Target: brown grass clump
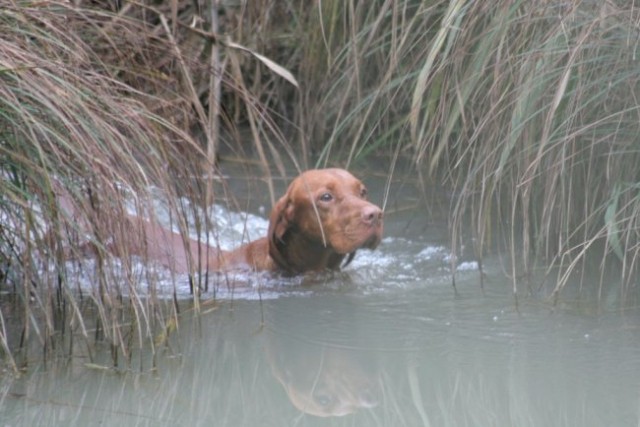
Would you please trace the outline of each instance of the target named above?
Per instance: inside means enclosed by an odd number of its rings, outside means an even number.
[[[128,204],[149,215],[153,200],[159,196],[167,202],[176,228],[186,234],[186,218],[193,215],[199,232],[207,232],[211,226],[179,202],[183,196],[197,202],[189,205],[207,210],[216,197],[215,161],[222,142],[242,152],[237,124],[247,124],[268,178],[272,159],[282,170],[281,151],[290,149],[271,115],[267,91],[258,90],[260,75],[274,76],[294,88],[298,83],[285,67],[219,33],[219,25],[238,25],[231,10],[222,18],[214,4],[208,11],[193,10],[193,2],[169,2],[159,8],[131,1],[118,10],[112,9],[112,2],[14,2],[0,10],[0,143],[0,216],[0,252],[3,286],[12,286],[23,322],[18,332],[0,328],[0,343],[15,369],[14,349],[26,349],[34,336],[46,349],[53,349],[55,332],[68,329],[88,340],[89,332],[83,316],[87,309],[97,316],[97,334],[112,346],[114,361],[131,358],[133,344],[155,346],[154,337],[176,321],[177,306],[160,302],[153,277],[140,277],[123,246],[114,248],[112,242],[125,242],[141,230],[132,230],[125,217]],[[94,272],[79,272],[79,276],[92,276],[95,287],[91,293],[75,287],[65,263],[70,258],[84,256],[89,250],[97,261]],[[247,77],[247,62],[261,65],[253,81]],[[209,286],[205,280],[194,283],[194,304],[198,308],[198,288]]]
[[[24,314],[20,343],[10,342],[6,329],[0,331],[1,342],[6,355],[31,340],[33,334],[47,350],[59,325],[66,325],[87,339],[88,333],[81,311],[83,298],[89,298],[97,308],[99,327],[109,342],[125,354],[131,354],[119,318],[123,309],[131,313],[137,327],[138,342],[148,341],[154,324],[165,324],[162,312],[153,308],[152,292],[145,292],[145,298],[138,298],[138,280],[131,272],[114,285],[106,244],[132,233],[124,220],[126,195],[135,193],[138,206],[147,206],[150,186],[158,188],[171,200],[176,194],[198,190],[188,186],[187,171],[198,171],[206,158],[200,145],[182,130],[184,122],[177,118],[188,102],[178,97],[174,103],[141,92],[123,82],[115,64],[107,64],[99,53],[107,45],[114,55],[142,55],[160,49],[152,44],[139,44],[140,24],[114,19],[107,22],[107,14],[74,10],[67,4],[37,4],[33,6],[5,6],[0,13],[0,158],[0,213],[2,217],[0,232],[0,254],[4,281],[20,287],[18,300]],[[87,244],[98,253],[94,294],[84,296],[73,288],[65,275],[64,260]],[[139,75],[139,79],[159,84],[158,79]],[[124,294],[131,296],[126,303],[121,299]],[[129,40],[125,49],[121,39]],[[168,79],[177,87],[176,78]]]

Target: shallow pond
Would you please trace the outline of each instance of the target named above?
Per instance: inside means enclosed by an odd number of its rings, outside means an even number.
[[[234,293],[232,300],[205,305],[198,316],[189,310],[191,304],[185,296],[179,331],[158,357],[158,369],[116,371],[85,365],[84,360],[72,360],[35,367],[19,378],[6,375],[0,381],[0,426],[297,426],[314,425],[391,426],[637,426],[640,422],[640,310],[567,297],[554,306],[541,294],[520,298],[517,307],[511,292],[513,284],[504,274],[499,256],[486,259],[484,289],[480,287],[479,273],[473,260],[460,259],[456,273],[457,293],[453,290],[445,219],[420,208],[386,216],[386,237],[377,251],[360,253],[343,274],[313,278],[305,283],[293,281]],[[391,192],[402,199],[402,190]]]

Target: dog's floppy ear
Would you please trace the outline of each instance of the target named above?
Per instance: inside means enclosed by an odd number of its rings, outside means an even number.
[[[287,194],[283,195],[274,206],[270,217],[268,235],[270,240],[275,243],[282,240],[283,237],[290,225],[294,215],[294,208]]]
[[[285,248],[284,236],[288,229],[290,228],[294,213],[294,206],[286,193],[274,206],[270,218],[268,234],[269,244],[269,254],[277,266],[288,271],[290,267],[284,254]]]

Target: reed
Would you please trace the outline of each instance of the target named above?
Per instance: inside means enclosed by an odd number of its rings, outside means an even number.
[[[128,208],[152,215],[153,203],[159,196],[167,202],[175,228],[186,236],[188,219],[196,223],[199,233],[208,235],[212,225],[204,219],[220,188],[215,164],[219,147],[224,143],[242,151],[237,123],[250,128],[253,146],[260,154],[265,175],[269,179],[272,161],[283,171],[281,151],[292,151],[273,119],[269,103],[260,99],[271,95],[248,77],[247,57],[255,68],[295,89],[297,82],[287,69],[259,53],[217,34],[218,4],[213,2],[193,16],[192,2],[171,1],[156,7],[133,1],[114,11],[111,3],[57,2],[34,3],[17,1],[0,10],[0,175],[0,259],[2,263],[2,285],[14,299],[0,311],[0,346],[15,370],[29,359],[29,342],[36,341],[46,354],[65,352],[58,339],[60,334],[85,339],[90,349],[94,337],[109,344],[114,364],[129,363],[136,347],[150,347],[153,353],[177,324],[178,303],[161,299],[153,275],[141,276],[124,243],[143,230],[132,230],[126,216]],[[69,270],[69,259],[83,258],[89,250],[96,264],[87,270]],[[205,277],[194,284],[193,306],[199,309],[199,290],[209,286]],[[93,284],[91,290],[78,286],[80,279]],[[95,319],[96,325],[87,325],[88,319]],[[7,319],[15,326],[7,329]]]
[[[98,331],[113,348],[113,354],[129,357],[132,343],[152,343],[155,331],[175,317],[175,309],[160,310],[153,282],[147,282],[151,289],[140,289],[141,279],[124,257],[119,276],[114,275],[114,261],[106,247],[110,241],[123,241],[134,232],[125,220],[126,202],[130,201],[142,211],[150,207],[150,189],[155,188],[170,200],[177,200],[178,195],[198,193],[198,189],[189,184],[194,171],[202,170],[204,157],[201,145],[182,130],[185,126],[180,116],[190,105],[188,100],[173,93],[172,99],[142,92],[126,82],[134,80],[144,87],[178,87],[177,78],[151,74],[153,70],[122,69],[121,65],[131,58],[160,52],[160,43],[149,43],[139,37],[145,27],[139,22],[118,18],[100,11],[81,11],[64,4],[26,4],[18,6],[5,5],[0,13],[0,165],[0,249],[4,286],[13,285],[22,325],[19,331],[0,330],[0,342],[14,369],[18,366],[12,355],[18,348],[23,350],[21,360],[29,361],[28,342],[35,340],[49,353],[62,350],[54,346],[56,332],[67,330],[90,342],[91,330]],[[85,249],[95,252],[94,290],[77,289],[65,266],[66,260]],[[96,312],[97,326],[85,324],[86,309]],[[107,56],[119,61],[105,62]]]
[[[452,160],[445,163],[454,181],[461,184],[462,195],[454,211],[454,224],[458,225],[466,218],[462,213],[471,209],[478,243],[477,252],[481,256],[495,220],[509,227],[508,246],[521,248],[520,267],[527,273],[536,255],[560,264],[562,275],[554,292],[561,290],[573,268],[581,263],[594,243],[603,242],[608,248],[604,256],[615,255],[623,265],[622,274],[627,281],[636,273],[638,235],[634,217],[638,207],[637,193],[639,149],[634,136],[638,128],[636,101],[637,75],[633,65],[634,48],[626,42],[634,31],[629,19],[633,11],[613,6],[574,2],[559,9],[557,5],[508,2],[496,15],[470,20],[469,33],[488,35],[481,41],[458,38],[455,44],[473,53],[458,65],[449,92],[462,98],[454,102],[441,136],[432,140],[416,140],[417,148],[428,150],[431,164],[436,165],[447,156]],[[430,126],[423,116],[412,123],[417,132]],[[517,265],[515,261],[511,268],[516,292]],[[626,200],[617,205],[618,195]],[[471,9],[470,16],[482,16]]]
[[[553,295],[558,296],[572,274],[595,254],[597,262],[618,264],[622,279],[621,295],[629,295],[637,281],[640,241],[638,232],[640,149],[637,141],[638,125],[637,19],[638,11],[627,3],[502,1],[490,3],[456,0],[450,1],[352,2],[322,2],[323,8],[336,7],[339,12],[324,12],[322,29],[328,69],[318,68],[326,87],[314,94],[313,111],[321,111],[308,133],[318,132],[317,140],[326,141],[318,162],[325,163],[338,154],[350,161],[374,151],[401,149],[411,157],[417,168],[456,190],[458,196],[452,203],[451,226],[453,245],[472,239],[478,260],[498,245],[512,254],[509,270],[514,279],[513,292],[519,293],[517,278],[528,274],[540,261],[561,271]]]

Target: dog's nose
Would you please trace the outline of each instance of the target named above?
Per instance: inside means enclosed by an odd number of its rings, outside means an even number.
[[[366,223],[370,225],[374,225],[381,221],[383,216],[383,213],[381,209],[374,205],[370,205],[363,208],[362,213],[362,220]]]

